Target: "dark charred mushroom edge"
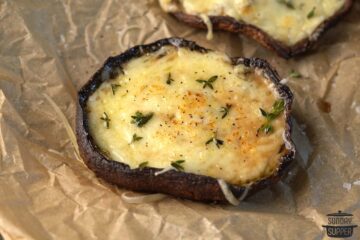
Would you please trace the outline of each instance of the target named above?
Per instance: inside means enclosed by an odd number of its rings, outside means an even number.
[[[132,48],[117,56],[108,58],[103,65],[81,89],[78,93],[77,118],[76,132],[80,153],[86,165],[99,177],[120,187],[140,192],[155,193],[164,193],[178,197],[193,200],[209,202],[227,202],[227,201],[218,183],[217,179],[206,176],[172,170],[157,176],[153,175],[162,169],[147,167],[132,169],[126,164],[108,159],[95,143],[92,137],[89,133],[88,121],[86,109],[88,99],[106,79],[104,75],[108,76],[117,71],[112,70],[121,68],[122,65],[136,58],[155,52],[165,46],[173,45],[179,48],[185,48],[202,54],[212,50],[205,49],[199,46],[194,42],[178,38],[170,38],[168,39],[163,39],[148,45],[140,45]],[[286,122],[284,138],[286,143],[287,150],[279,160],[280,164],[278,170],[271,176],[253,183],[250,188],[243,186],[229,185],[229,189],[231,190],[235,197],[240,197],[246,191],[248,196],[259,190],[275,183],[282,177],[293,160],[295,155],[295,148],[291,140],[291,128],[290,115],[293,96],[290,90],[287,86],[280,84],[278,74],[266,61],[255,58],[250,59],[242,58],[232,58],[232,65],[243,64],[248,67],[255,69],[261,69],[265,77],[274,83],[274,88],[285,101],[285,109],[284,111]]]
[[[291,46],[286,45],[280,41],[276,40],[262,30],[255,26],[242,21],[240,21],[228,16],[208,16],[211,22],[214,30],[223,30],[235,33],[240,33],[258,42],[266,48],[276,52],[280,56],[287,59],[314,48],[320,37],[325,31],[335,25],[351,8],[353,0],[346,0],[344,6],[332,16],[321,23],[308,38],[306,38]],[[191,15],[181,11],[169,12],[179,20],[193,27],[197,28],[206,29],[206,25],[200,17],[195,15]],[[179,9],[182,9],[178,2]]]

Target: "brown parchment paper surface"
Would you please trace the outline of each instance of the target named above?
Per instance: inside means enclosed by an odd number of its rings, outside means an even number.
[[[235,34],[217,32],[213,40],[206,41],[206,31],[194,30],[162,12],[156,1],[124,0],[0,0],[0,232],[5,240],[14,239],[327,239],[321,225],[327,223],[326,214],[341,210],[354,214],[353,222],[360,224],[360,28],[360,1],[356,2],[351,12],[339,24],[324,35],[315,51],[288,61],[280,58],[251,41]],[[51,98],[61,110],[74,129],[76,92],[103,63],[107,57],[118,54],[134,45],[153,42],[159,38],[177,36],[197,41],[200,45],[225,52],[232,56],[259,57],[267,59],[285,79],[292,68],[302,74],[303,78],[286,78],[295,96],[293,112],[297,122],[293,136],[298,149],[296,166],[290,171],[289,176],[271,188],[262,191],[251,197],[238,207],[198,203],[169,197],[159,202],[144,204],[127,204],[120,198],[123,191],[100,180],[77,158],[64,122],[47,97]],[[332,105],[329,113],[324,112],[324,101]],[[356,227],[353,239],[360,239],[360,230]]]

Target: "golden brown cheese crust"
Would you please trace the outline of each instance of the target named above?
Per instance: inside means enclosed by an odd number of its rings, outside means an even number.
[[[321,18],[321,22],[313,26],[313,30],[301,38],[297,37],[293,39],[284,38],[284,34],[277,36],[262,28],[255,23],[250,23],[245,20],[240,20],[226,14],[216,15],[209,14],[209,18],[212,24],[212,29],[217,30],[223,30],[242,34],[255,40],[265,47],[276,52],[280,57],[289,58],[314,48],[319,38],[326,30],[330,28],[342,18],[350,9],[352,5],[352,0],[343,0],[343,5],[330,16]],[[165,10],[173,15],[178,19],[193,27],[205,29],[208,28],[202,19],[204,19],[203,14],[188,13],[181,4],[181,1],[171,1],[173,7],[163,7]],[[289,27],[290,22],[297,22],[293,20],[286,21],[286,15],[282,22],[285,22],[281,26],[287,29],[294,29]],[[273,23],[270,22],[265,25],[270,25]],[[310,13],[310,12],[306,14],[305,19]],[[161,0],[160,2],[166,2]],[[290,12],[293,9],[289,9]]]
[[[147,167],[166,168],[170,167],[172,161],[183,160],[182,167],[187,172],[223,179],[229,183],[240,185],[269,176],[277,169],[280,157],[283,153],[279,151],[285,143],[283,137],[285,124],[283,111],[271,123],[273,130],[271,134],[258,134],[258,130],[266,121],[259,109],[270,111],[275,101],[282,101],[273,88],[272,82],[264,77],[261,71],[252,71],[241,64],[234,67],[229,57],[222,53],[211,51],[202,54],[183,48],[168,46],[150,54],[133,60],[122,66],[123,73],[113,80],[105,82],[90,96],[87,105],[90,133],[99,147],[108,154],[111,159],[127,164],[132,168],[136,168],[142,163],[147,162]],[[140,127],[130,122],[136,113],[152,114],[151,121]],[[212,142],[214,135],[222,143],[217,145]],[[204,85],[211,77],[215,82]],[[103,117],[104,113],[108,119],[107,123]]]
[[[152,44],[133,48],[118,57],[110,58],[105,64],[83,88],[79,93],[79,104],[77,122],[77,132],[80,149],[85,162],[97,175],[111,182],[124,187],[135,190],[149,192],[161,192],[170,194],[175,196],[197,200],[210,201],[224,201],[224,195],[219,187],[215,178],[191,173],[172,171],[157,176],[153,175],[160,169],[149,166],[143,169],[132,169],[126,164],[108,159],[102,152],[97,145],[89,132],[89,123],[88,114],[85,110],[90,96],[101,86],[103,81],[111,81],[103,77],[115,74],[108,69],[114,69],[124,65],[132,59],[139,58],[148,53],[153,53],[165,46],[174,46],[188,49],[199,54],[205,54],[207,50],[197,46],[193,42],[189,42],[179,39],[165,39]],[[275,91],[285,100],[285,118],[286,122],[285,131],[286,148],[279,160],[280,165],[278,170],[270,176],[265,179],[253,182],[250,193],[271,183],[280,177],[280,175],[291,161],[294,155],[294,149],[290,139],[290,131],[289,114],[292,96],[288,88],[279,84],[276,72],[271,69],[266,62],[256,59],[232,59],[233,64],[243,64],[248,67],[262,70],[266,76],[272,81],[275,87]],[[244,187],[232,185],[231,189],[237,197],[244,191]]]

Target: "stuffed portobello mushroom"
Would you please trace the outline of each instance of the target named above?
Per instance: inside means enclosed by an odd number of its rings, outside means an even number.
[[[208,28],[210,34],[213,30],[223,30],[242,34],[255,40],[265,47],[276,52],[279,55],[285,58],[289,58],[306,51],[312,48],[324,31],[334,25],[343,16],[350,10],[353,0],[244,0],[158,0],[163,10],[173,15],[181,21],[193,27],[200,28]]]
[[[110,57],[78,93],[77,124],[77,136],[80,152],[85,163],[99,177],[120,187],[136,191],[151,193],[163,193],[186,199],[210,202],[228,202],[235,204],[251,194],[279,180],[294,158],[295,149],[291,139],[290,113],[293,96],[288,87],[280,83],[278,75],[266,61],[259,59],[231,58],[222,53],[203,48],[190,41],[177,38],[161,39],[149,45],[136,46],[115,57]]]

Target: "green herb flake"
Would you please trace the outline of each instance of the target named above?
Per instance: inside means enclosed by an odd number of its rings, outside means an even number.
[[[171,84],[174,80],[173,78],[172,80],[171,73],[170,74],[169,72],[168,77],[166,81],[166,84],[171,85]]]
[[[186,161],[184,160],[175,160],[177,161],[172,161],[171,164],[171,166],[178,170],[179,171],[183,171],[184,169],[183,165],[182,164]]]
[[[271,124],[271,122],[279,116],[284,111],[285,107],[285,102],[283,99],[279,99],[274,102],[271,112],[266,112],[264,109],[260,108],[261,115],[265,117],[266,119],[266,123],[261,126],[258,130],[256,135],[258,136],[260,132],[264,132],[266,134],[273,132],[273,128]]]
[[[268,117],[268,113],[264,110],[261,108],[260,107],[260,111],[263,117],[264,116],[266,119]]]
[[[269,121],[271,121],[275,119],[283,112],[285,107],[285,103],[283,99],[281,99],[276,101],[275,101],[272,107],[272,111],[268,113],[264,109],[260,108],[260,111],[262,115],[263,116]]]
[[[104,112],[101,118],[100,116],[100,118],[103,122],[104,120],[104,125],[108,130],[110,126],[110,122],[111,120],[108,116],[106,112]]]
[[[263,133],[268,134],[272,132],[273,132],[274,129],[273,128],[271,124],[270,123],[266,123],[264,124],[259,128],[257,132],[257,136],[258,136],[260,132],[265,132]]]
[[[301,78],[302,76],[300,73],[295,71],[296,70],[291,70],[290,74],[289,72],[289,77],[294,78]]]
[[[210,89],[214,89],[213,87],[213,83],[217,80],[218,76],[215,75],[211,77],[207,80],[203,80],[201,79],[195,80],[198,82],[203,84],[203,88],[209,87]]]
[[[154,114],[152,113],[147,114],[145,115],[142,113],[138,111],[134,114],[136,115],[131,116],[132,120],[131,119],[131,123],[136,125],[138,127],[142,127],[152,118]]]
[[[143,169],[144,168],[148,165],[148,161],[147,161],[140,163],[138,166],[139,169]]]
[[[136,135],[138,134],[133,134],[132,139],[132,143],[137,141],[141,141],[139,140],[143,139],[143,137]]]
[[[286,6],[287,8],[291,9],[295,9],[295,8],[292,2],[290,1],[292,0],[277,0],[277,2],[281,4]]]
[[[206,141],[205,145],[207,145],[211,143],[214,143],[218,149],[219,148],[224,144],[224,141],[216,138],[216,136],[215,136],[211,138],[207,141]]]
[[[226,104],[226,105],[225,107],[221,107],[221,108],[220,112],[224,114],[222,114],[222,119],[224,119],[228,114],[232,106],[231,104]]]
[[[273,114],[274,112],[277,116],[284,111],[285,107],[285,101],[282,99],[280,99],[276,101],[275,102],[273,105]]]
[[[315,16],[315,13],[316,7],[313,7],[311,11],[307,14],[307,18],[309,19]]]
[[[117,88],[118,88],[122,85],[118,84],[111,84],[111,87],[113,95],[115,95]]]

